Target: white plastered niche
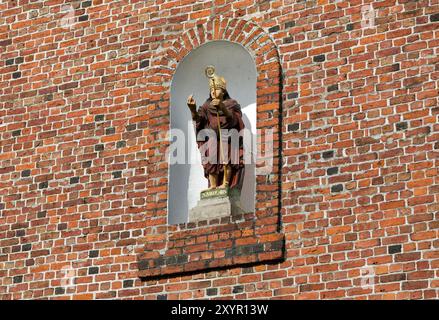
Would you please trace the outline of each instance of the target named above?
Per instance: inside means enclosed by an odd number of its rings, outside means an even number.
[[[195,133],[189,110],[186,103],[188,96],[193,93],[198,108],[205,102],[209,95],[208,81],[205,75],[205,66],[214,65],[216,69],[216,74],[225,78],[227,82],[227,89],[231,97],[241,105],[245,127],[250,129],[252,133],[252,150],[256,153],[256,89],[257,73],[255,63],[249,52],[240,44],[227,41],[212,41],[201,46],[189,53],[178,65],[171,84],[171,104],[170,109],[171,129],[178,129],[184,136],[184,147],[185,164],[169,164],[168,209],[168,224],[187,223],[189,210],[195,206],[200,197],[200,192],[208,187],[208,180],[204,177],[200,153],[196,144]],[[255,173],[255,164],[246,164],[243,187],[241,193],[241,205],[248,212],[254,211],[256,186]],[[175,147],[175,135],[171,141]],[[180,144],[182,136],[178,137]],[[171,156],[176,157],[175,151]],[[171,130],[171,134],[176,131]],[[178,152],[182,151],[179,147]]]

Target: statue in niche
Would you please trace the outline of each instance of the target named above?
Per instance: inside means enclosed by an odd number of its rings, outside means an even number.
[[[225,197],[229,200],[228,204],[227,215],[231,214],[239,210],[240,205],[238,200],[242,186],[244,175],[244,153],[242,137],[239,138],[238,143],[232,143],[232,134],[241,132],[244,128],[244,123],[242,117],[241,107],[238,102],[230,97],[226,87],[226,79],[215,74],[215,68],[209,65],[206,69],[206,76],[208,77],[210,93],[208,98],[201,107],[197,110],[195,98],[191,94],[187,100],[187,105],[190,110],[195,127],[197,138],[202,130],[211,130],[215,138],[210,137],[205,141],[198,141],[198,149],[205,149],[205,154],[201,153],[203,160],[204,175],[208,180],[209,188],[201,193],[201,199],[214,198],[222,198],[223,202]],[[197,217],[192,219],[190,214],[190,220],[197,220]],[[199,203],[198,207],[203,206],[203,203]],[[210,208],[203,208],[211,211]]]

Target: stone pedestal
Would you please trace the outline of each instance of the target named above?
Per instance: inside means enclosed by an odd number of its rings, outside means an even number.
[[[189,222],[219,218],[233,215],[245,213],[241,207],[239,190],[235,189],[217,188],[218,189],[205,190],[201,192],[200,199],[195,207],[190,210],[189,215]]]

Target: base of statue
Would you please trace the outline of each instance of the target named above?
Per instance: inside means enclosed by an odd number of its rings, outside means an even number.
[[[240,199],[240,193],[238,189],[220,188],[210,189],[205,190],[200,193],[200,199],[195,207],[190,210],[189,215],[189,222],[219,218],[225,217],[233,215],[237,215],[245,213],[241,206]]]

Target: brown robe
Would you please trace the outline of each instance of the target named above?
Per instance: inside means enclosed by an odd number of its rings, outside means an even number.
[[[210,101],[208,100],[198,109],[198,118],[196,122],[196,132],[197,136],[201,129],[210,129],[215,130],[217,137],[217,142],[216,155],[211,155],[217,159],[216,163],[203,163],[204,174],[207,179],[210,174],[218,174],[219,184],[223,182],[224,168],[224,163],[230,164],[232,170],[231,179],[229,186],[231,188],[241,188],[244,176],[244,169],[243,156],[244,154],[242,138],[239,138],[239,150],[232,150],[231,141],[227,136],[222,134],[222,139],[223,157],[221,157],[218,128],[217,108],[210,105]],[[223,101],[225,106],[233,115],[231,119],[227,119],[220,109],[218,109],[221,129],[235,129],[239,132],[245,127],[242,118],[241,108],[236,100],[230,98]],[[207,141],[201,141],[197,142],[199,148],[206,143],[210,143],[208,138]],[[228,148],[228,154],[225,158],[225,148]],[[210,157],[208,150],[205,156]],[[238,154],[239,160],[237,158],[234,154]]]

